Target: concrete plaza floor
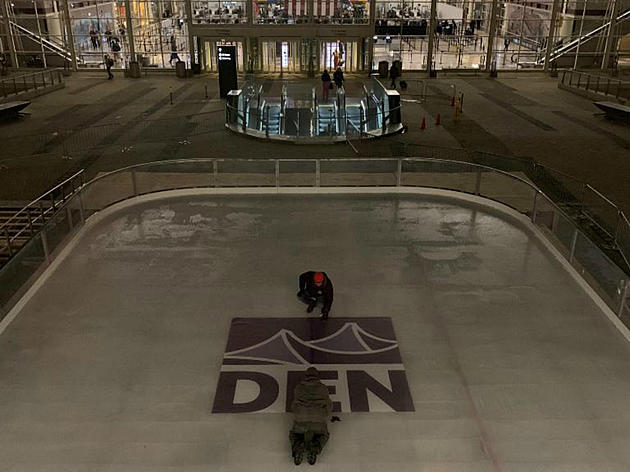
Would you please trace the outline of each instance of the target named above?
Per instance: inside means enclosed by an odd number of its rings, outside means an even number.
[[[183,80],[168,75],[126,80],[119,75],[112,81],[105,80],[105,72],[92,71],[74,75],[67,80],[65,89],[34,99],[29,109],[32,114],[21,121],[0,124],[0,138],[4,146],[0,162],[0,200],[29,200],[49,189],[64,176],[84,167],[89,177],[134,163],[177,158],[208,157],[234,158],[283,157],[289,158],[356,157],[349,145],[294,146],[255,140],[234,134],[224,128],[224,102],[218,98],[217,78],[206,76]],[[534,158],[538,162],[588,182],[626,210],[630,210],[630,162],[627,158],[630,147],[630,128],[595,115],[598,111],[590,101],[557,88],[557,80],[538,73],[506,73],[495,79],[483,77],[445,77],[429,80],[406,73],[409,88],[403,93],[403,121],[409,128],[405,134],[363,144],[359,150],[363,156],[427,156],[426,146],[467,149]],[[454,89],[464,94],[464,112],[461,120],[455,121],[450,99]],[[366,77],[347,75],[348,95],[361,94],[361,84],[370,82]],[[312,85],[320,92],[319,81],[286,75],[285,79],[307,91]],[[260,76],[266,93],[280,93],[281,80]],[[71,153],[65,148],[95,142],[95,148]],[[73,130],[62,144],[54,132],[69,129]],[[439,152],[440,157],[448,158],[452,153],[447,149]],[[428,125],[426,130],[419,129],[423,117]],[[43,141],[31,136],[49,133]],[[426,101],[420,96],[426,84]],[[442,125],[434,126],[439,113]]]
[[[293,471],[287,435],[291,420],[287,413],[211,414],[211,410],[231,318],[306,317],[295,296],[298,273],[308,269],[325,269],[336,286],[331,317],[391,317],[416,411],[400,413],[343,413],[341,423],[330,424],[331,439],[313,470],[343,471],[522,472],[624,472],[630,469],[630,396],[630,346],[590,297],[521,219],[459,197],[397,195],[319,195],[213,196],[161,197],[136,204],[132,201],[88,224],[74,247],[37,290],[0,337],[0,472],[99,471]]]

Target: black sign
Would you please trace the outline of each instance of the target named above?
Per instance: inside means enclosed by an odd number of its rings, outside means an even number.
[[[236,46],[229,46],[219,45],[217,48],[217,59],[219,75],[220,97],[225,98],[230,90],[234,90],[238,88],[237,81],[236,56]]]

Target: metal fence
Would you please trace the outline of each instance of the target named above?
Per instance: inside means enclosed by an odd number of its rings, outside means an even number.
[[[273,189],[344,187],[379,187],[385,191],[389,188],[417,187],[445,189],[484,197],[504,204],[525,215],[558,250],[624,323],[630,326],[630,286],[627,275],[580,228],[569,214],[529,180],[502,170],[479,164],[444,159],[406,158],[350,159],[206,159],[161,161],[127,167],[100,176],[75,191],[52,211],[42,227],[0,271],[0,318],[4,316],[39,273],[46,267],[75,232],[83,226],[87,217],[115,203],[140,195],[175,189],[211,188],[267,187]],[[630,238],[628,233],[619,233],[618,238],[627,242]]]
[[[58,209],[64,205],[84,183],[83,169],[81,170],[37,198],[0,225],[0,265],[11,258],[45,225],[47,221],[55,215]],[[46,246],[45,236],[41,242]]]
[[[143,119],[130,123],[125,121],[111,122],[74,128],[54,129],[44,133],[17,135],[1,137],[3,155],[11,158],[44,154],[56,154],[60,156],[68,156],[90,150],[103,148],[114,144],[119,146],[134,145],[141,143],[164,142],[168,140],[179,139],[208,133],[224,127],[222,121],[224,110],[220,109],[206,112],[174,116],[158,119]]]
[[[563,70],[560,84],[566,87],[602,95],[609,97],[614,97],[618,100],[621,99],[626,100],[630,99],[630,82],[607,76],[597,75],[576,70]]]
[[[58,84],[63,83],[64,79],[62,69],[46,69],[41,71],[32,73],[12,76],[0,80],[0,97],[6,98],[19,95],[19,94],[33,90],[43,89]]]

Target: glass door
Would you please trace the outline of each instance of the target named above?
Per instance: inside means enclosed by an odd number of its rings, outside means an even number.
[[[226,45],[233,45],[237,46],[236,50],[237,54],[237,71],[242,72],[244,71],[243,56],[243,45],[242,41],[227,41],[205,40],[203,42],[203,63],[204,71],[209,72],[218,72],[217,63],[217,46]]]
[[[339,67],[345,72],[353,72],[358,70],[358,64],[359,50],[357,41],[338,40],[334,41],[325,40],[321,42],[320,55],[320,70],[326,69],[330,71],[334,71]]]
[[[278,73],[289,72],[296,72],[299,64],[297,50],[298,52],[297,41],[262,41],[262,70],[265,72],[274,72]]]

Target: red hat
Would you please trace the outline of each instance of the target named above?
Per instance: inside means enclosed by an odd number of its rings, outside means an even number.
[[[323,283],[324,279],[324,274],[321,272],[315,272],[313,276],[313,278],[314,282],[318,284]]]

